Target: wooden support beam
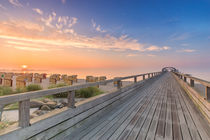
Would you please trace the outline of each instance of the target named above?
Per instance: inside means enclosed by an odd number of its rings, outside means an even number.
[[[145,80],[145,75],[143,75],[143,80]]]
[[[150,74],[148,74],[148,78],[150,78]]]
[[[117,89],[120,89],[122,85],[120,80],[118,81],[117,82]]]
[[[206,100],[210,100],[210,87],[206,86],[205,91],[205,98]]]
[[[193,87],[194,87],[194,80],[190,79],[190,86]]]
[[[137,77],[134,77],[134,83],[137,83]]]
[[[19,102],[19,127],[25,128],[26,127],[30,126],[30,100],[28,99],[29,100],[24,100]]]
[[[184,76],[184,82],[188,81],[187,80],[186,76],[185,78]]]
[[[75,108],[75,90],[71,91],[68,93],[67,100],[67,106],[70,108]]]

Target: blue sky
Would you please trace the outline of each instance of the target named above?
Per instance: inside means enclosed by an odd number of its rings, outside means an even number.
[[[56,63],[56,66],[40,64],[34,60],[32,65],[22,57],[20,60],[11,60],[2,64],[2,67],[7,67],[25,64],[33,66],[65,69],[72,68],[89,68],[100,69],[106,67],[112,69],[124,69],[124,71],[137,72],[139,68],[150,70],[155,70],[167,65],[172,65],[181,69],[184,71],[188,70],[196,73],[209,71],[210,67],[210,58],[209,54],[210,50],[210,1],[206,0],[178,0],[174,1],[170,0],[0,0],[0,23],[1,29],[0,35],[1,49],[8,52],[8,46],[13,47],[9,50],[20,53],[26,57],[28,52],[41,57],[45,51],[46,56],[52,57],[56,50],[56,55],[62,54],[66,59],[71,57],[72,61],[64,61],[72,66],[66,67],[61,63],[62,59]],[[85,67],[76,66],[73,60],[80,64]],[[9,56],[0,56],[5,60]],[[72,52],[76,55],[69,56]],[[104,62],[104,65],[99,65]],[[87,63],[90,61],[94,63]]]

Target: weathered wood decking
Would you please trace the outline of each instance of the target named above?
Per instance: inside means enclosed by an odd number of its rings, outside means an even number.
[[[128,100],[123,101],[121,104],[115,107],[110,111],[101,117],[88,122],[84,122],[80,127],[78,127],[73,131],[66,137],[63,139],[75,140],[79,139],[86,140],[90,139],[97,140],[97,139],[102,140],[108,139],[113,140],[118,139],[122,140],[147,139],[182,139],[186,140],[190,139],[199,140],[206,140],[210,139],[210,125],[201,115],[187,95],[183,90],[171,73],[165,73],[156,81],[149,86],[145,88],[137,90],[135,94]]]

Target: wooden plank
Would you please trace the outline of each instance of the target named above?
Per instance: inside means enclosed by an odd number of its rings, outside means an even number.
[[[174,98],[172,98],[171,103],[172,103],[171,107],[172,113],[172,122],[173,134],[173,138],[179,140],[183,139],[182,138],[182,136],[179,123],[179,119],[177,113],[176,102]]]
[[[171,108],[171,100],[172,96],[171,92],[167,92],[167,106],[166,121],[165,131],[165,135],[164,139],[167,140],[172,140],[173,139],[172,132],[172,123]]]
[[[163,101],[159,117],[157,126],[156,135],[156,139],[163,139],[165,136],[165,130],[166,116],[167,109],[166,105],[167,107],[167,102],[168,98],[167,97],[169,96],[167,96],[170,91],[166,89],[164,90],[167,90],[166,95],[165,93],[164,101]]]
[[[137,139],[135,138],[137,137],[139,132],[141,129],[141,128],[143,125],[152,107],[155,102],[156,98],[159,97],[160,92],[158,91],[161,89],[157,88],[156,92],[152,100],[151,100],[149,105],[146,110],[139,119],[135,126],[127,138],[129,140]]]
[[[108,139],[112,134],[113,136],[113,133],[117,130],[121,123],[120,122],[116,124],[114,124],[114,126],[110,129],[108,129],[110,130],[105,133],[104,134],[101,138],[100,136],[100,139],[104,140]],[[150,88],[150,92],[147,92],[148,95],[148,93],[155,94],[153,93],[155,92],[152,93],[151,90],[152,90],[153,92],[154,88],[153,91],[152,88]],[[150,105],[152,105],[151,103]],[[154,95],[154,96],[155,96],[156,95]]]
[[[178,94],[179,90],[178,92],[177,87],[178,89],[177,85],[173,84],[174,94],[175,95],[173,95],[176,101],[176,103],[178,114],[179,119],[180,123],[181,130],[183,139],[186,140],[191,140],[192,138],[189,131],[186,119],[184,115],[183,110],[178,96],[179,92]]]
[[[152,94],[151,92],[151,91],[147,93],[151,94],[147,96],[144,103],[143,103],[141,107],[135,115],[135,116],[132,117],[129,123],[128,118],[127,120],[126,118],[126,121],[123,122],[123,125],[126,127],[121,134],[118,139],[127,139],[127,137],[135,125],[141,115],[145,110],[148,105],[152,99],[154,95],[154,91]],[[128,121],[128,123],[126,126],[126,124]],[[122,125],[120,126],[121,128],[122,126]]]
[[[119,126],[109,139],[117,139],[119,136],[123,131],[128,124],[132,119],[132,118],[136,113],[137,112],[133,112],[132,115],[131,113],[128,119],[126,119],[126,121],[121,124],[120,127]],[[149,95],[149,92],[148,93]]]
[[[35,135],[38,133],[39,133],[58,124],[83,112],[94,107],[95,106],[107,101],[116,96],[117,96],[123,92],[124,95],[125,94],[128,92],[133,90],[132,88],[138,85],[140,86],[146,82],[138,82],[138,84],[137,85],[133,85],[124,88],[119,91],[113,93],[109,93],[97,96],[98,97],[93,97],[84,101],[84,102],[77,103],[77,108],[73,109],[69,109],[65,108],[53,111],[40,117],[38,117],[34,119],[35,123],[32,126],[28,127],[27,128],[27,134],[25,129],[21,129],[17,128],[17,130],[12,132],[13,133],[8,133],[4,135],[1,135],[0,138],[4,138],[6,137],[12,139],[16,138],[25,139]],[[46,118],[44,121],[40,121],[40,119],[43,119]],[[123,90],[127,90],[126,89],[128,90],[125,92],[124,93]],[[21,133],[21,135],[18,134]]]
[[[193,104],[192,102],[190,105],[189,101],[190,101],[188,97],[186,97],[186,93],[183,92],[180,88],[179,86],[180,96],[183,100],[185,103],[186,107],[187,107],[189,112],[191,115],[191,116],[196,128],[197,128],[199,135],[201,138],[202,139],[209,139],[210,137],[208,134],[208,133],[210,129],[210,128],[207,124],[207,128],[206,129],[208,130],[205,130],[204,126],[206,126],[206,124],[202,124],[206,122],[201,118],[203,117],[198,115],[200,114],[201,116],[201,113],[197,111],[197,113],[195,113],[195,108],[196,108]],[[194,109],[191,107],[194,106]]]
[[[86,132],[83,133],[87,134],[82,136],[81,134],[80,134],[79,138],[81,135],[83,140],[84,139],[92,138],[92,136],[96,134],[99,131],[103,129],[105,131],[104,129],[106,129],[108,125],[106,125],[110,122],[112,122],[116,120],[119,120],[118,115],[121,114],[125,114],[135,106],[136,101],[141,100],[141,96],[137,97],[133,100],[135,101],[129,102],[129,105],[128,106],[124,106],[124,107],[121,112],[118,113],[110,116],[104,120],[103,124],[100,124],[90,131],[89,132],[89,128]],[[142,95],[146,95],[144,94],[146,93],[142,94]]]
[[[117,121],[117,124],[120,124],[120,120],[124,120],[123,119],[124,118],[129,115],[130,115],[130,114],[134,109],[135,111],[135,108],[139,105],[137,104],[142,102],[141,101],[145,98],[140,98],[140,100],[135,100],[139,102],[135,104],[133,108],[132,106],[133,109],[128,109],[127,111],[129,112],[127,112],[123,115],[124,114],[120,115],[119,115],[113,120],[108,124],[110,125],[106,125],[106,127],[101,128],[103,129],[99,129],[100,131],[100,133],[97,133],[95,136],[94,134],[96,133],[92,132],[90,133],[85,137],[82,138],[84,139],[89,139],[87,138],[95,139],[99,138],[101,136],[108,130],[109,130],[109,128],[113,126]],[[121,116],[122,116],[124,117],[122,118]],[[98,130],[98,128],[95,129]],[[144,94],[146,95],[145,92]]]
[[[137,139],[145,139],[146,137],[147,132],[149,128],[152,118],[158,105],[157,105],[161,98],[161,93],[162,92],[157,92],[160,93],[160,95],[156,97],[156,98],[153,105],[152,106],[151,110],[149,112],[148,116],[147,116],[145,121],[144,122],[142,127],[141,128],[137,137]],[[162,90],[162,85],[161,88]]]
[[[104,122],[105,119],[110,119],[116,114],[117,114],[125,109],[125,107],[129,106],[131,101],[131,104],[137,95],[132,96],[131,94],[131,97],[128,98],[129,102],[124,102],[123,101],[126,99],[120,100],[119,100],[117,104],[110,105],[112,106],[112,107],[116,105],[118,107],[116,107],[111,111],[109,112],[111,113],[104,115],[106,116],[101,115],[98,115],[99,119],[100,118],[99,121],[95,122],[97,121],[92,122],[94,121],[89,121],[89,123],[86,123],[84,127],[84,125],[79,129],[78,129],[75,131],[73,131],[73,127],[71,130],[71,128],[67,130],[64,132],[62,133],[65,133],[70,136],[65,137],[65,139],[78,139],[87,133],[95,128],[99,125]],[[56,135],[57,140],[58,139],[62,139],[60,137],[62,136],[57,137]],[[121,105],[117,105],[119,104],[121,104],[119,103],[123,102]],[[111,116],[109,116],[109,114],[114,114]],[[98,113],[93,114],[95,115]],[[88,132],[86,130],[87,128]],[[136,91],[132,91],[134,92]],[[133,94],[135,93],[131,93]],[[100,117],[101,116],[101,119]],[[69,135],[70,134],[72,135]]]
[[[61,123],[47,130],[42,132],[43,133],[36,135],[38,136],[34,136],[34,138],[40,139],[44,137],[45,138],[50,138],[54,136],[59,133],[63,132],[66,128],[67,129],[72,126],[86,118],[90,116],[99,110],[100,110],[119,99],[129,94],[130,90],[128,91],[127,91],[118,95],[119,96],[116,96],[100,104],[93,107],[94,108],[88,109],[88,110],[81,113],[77,116],[75,116],[75,117],[68,120],[64,121]]]
[[[164,106],[163,103],[166,103],[166,97],[167,99],[166,92],[166,88],[163,88],[163,90],[161,92],[162,99],[160,103],[158,105],[155,111],[155,113],[153,117],[152,121],[150,125],[150,127],[148,131],[146,139],[148,140],[153,139],[155,139],[155,134],[157,129],[158,123],[158,118],[160,118],[160,115],[162,107]],[[162,86],[165,87],[165,84],[162,83]],[[162,119],[161,121],[163,121]]]
[[[185,115],[187,124],[190,131],[190,133],[192,137],[192,139],[197,140],[201,139],[200,138],[199,134],[198,133],[197,128],[195,126],[191,116],[188,109],[187,109],[185,104],[182,97],[181,99],[180,96],[179,92],[178,91],[178,96],[183,110],[184,114]]]
[[[139,131],[140,131],[141,128],[146,118],[154,103],[156,98],[160,92],[158,91],[161,89],[157,88],[155,91],[155,94],[150,101],[149,104],[146,109],[138,119],[138,120],[128,136],[124,137],[128,140],[131,140],[136,139],[137,136]]]
[[[57,126],[55,127],[50,128],[52,129],[48,129],[45,133],[44,131],[41,135],[35,136],[40,139],[42,137],[40,136],[47,138],[48,137],[49,138],[56,134],[57,133],[59,132],[57,131],[62,131],[63,134],[63,131],[62,130],[66,129],[67,127],[67,129],[71,127],[73,125],[71,124],[72,125],[68,124],[71,123],[71,120],[64,122],[59,124],[59,127]],[[128,91],[124,93],[121,93],[121,95],[126,95],[131,91]],[[64,135],[68,135],[65,133],[69,132],[67,131],[68,132],[64,133]],[[73,123],[76,123],[74,119]],[[142,85],[141,83],[139,86],[136,87],[138,87]],[[60,129],[56,129],[56,127],[57,127]],[[149,81],[151,82],[154,80]],[[149,83],[148,84],[149,86]]]

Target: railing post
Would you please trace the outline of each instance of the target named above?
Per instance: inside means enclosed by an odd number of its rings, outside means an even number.
[[[193,87],[194,87],[194,80],[190,79],[190,86]]]
[[[30,100],[28,99],[29,100],[20,101],[19,104],[19,127],[20,127],[24,128],[29,126],[30,124]]]
[[[67,106],[70,108],[75,108],[75,90],[71,91],[68,93],[67,100]]]
[[[119,79],[117,82],[117,89],[120,89],[121,87],[121,81]]]
[[[184,76],[184,82],[188,81],[187,80],[186,76],[185,78]]]
[[[0,123],[2,119],[2,117],[4,105],[0,105]]]
[[[137,77],[135,75],[134,79],[134,83],[137,83]]]
[[[205,98],[206,100],[210,100],[210,87],[206,86],[205,91]]]
[[[143,80],[145,80],[145,75],[143,75]]]

